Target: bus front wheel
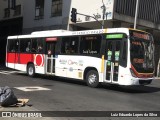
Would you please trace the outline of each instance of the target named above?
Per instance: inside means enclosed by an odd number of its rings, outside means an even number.
[[[90,70],[87,74],[86,77],[86,81],[87,85],[94,88],[99,87],[100,83],[99,85],[99,77],[98,72],[94,70]]]
[[[28,76],[34,77],[33,76],[35,75],[35,68],[33,64],[29,64],[27,67],[27,72]]]

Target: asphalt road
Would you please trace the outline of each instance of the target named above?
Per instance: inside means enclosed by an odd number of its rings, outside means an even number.
[[[128,87],[121,87],[108,85],[104,85],[99,88],[91,88],[87,86],[84,82],[55,77],[51,76],[47,76],[37,75],[36,77],[32,78],[23,73],[19,73],[15,71],[8,69],[4,68],[0,68],[0,87],[7,86],[13,88],[15,95],[19,98],[29,98],[29,103],[34,106],[30,107],[40,111],[160,111],[160,80],[154,80],[151,85],[146,86]],[[18,89],[17,87],[26,87],[27,89],[32,91],[23,91]],[[35,87],[47,88],[47,90],[39,90]],[[118,120],[120,118],[114,118]],[[151,119],[157,119],[156,117]],[[147,119],[150,120],[150,118]]]

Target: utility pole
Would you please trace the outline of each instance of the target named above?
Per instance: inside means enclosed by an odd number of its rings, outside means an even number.
[[[103,0],[102,0],[102,4],[103,4],[101,7],[102,10],[103,8],[102,12],[103,16],[102,25],[102,30],[104,27],[104,22],[106,11],[106,7]]]
[[[136,3],[135,18],[134,23],[134,29],[136,29],[137,20],[138,14],[139,4],[139,0],[137,0]]]

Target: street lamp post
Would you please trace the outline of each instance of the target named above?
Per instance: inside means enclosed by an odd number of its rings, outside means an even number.
[[[100,7],[103,9],[102,12],[103,16],[102,25],[102,30],[104,27],[104,22],[106,11],[106,7],[103,0],[102,0],[103,6]]]
[[[134,29],[136,29],[137,20],[138,14],[139,4],[139,0],[137,0],[136,3],[135,18],[134,23]]]

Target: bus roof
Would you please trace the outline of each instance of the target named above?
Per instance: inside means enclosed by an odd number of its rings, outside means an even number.
[[[92,30],[76,31],[60,30],[54,30],[40,31],[32,32],[31,34],[25,35],[9,36],[8,35],[8,39],[28,38],[32,38],[45,37],[52,37],[65,36],[69,36],[84,35],[96,34],[111,33],[126,33],[127,35],[129,34],[129,30],[132,30],[128,28],[109,28],[107,29],[98,29]],[[136,31],[138,31],[137,29]]]
[[[72,32],[71,31],[65,30],[48,30],[46,31],[40,31],[32,32],[31,35],[35,35],[46,34],[56,34],[68,32]]]

